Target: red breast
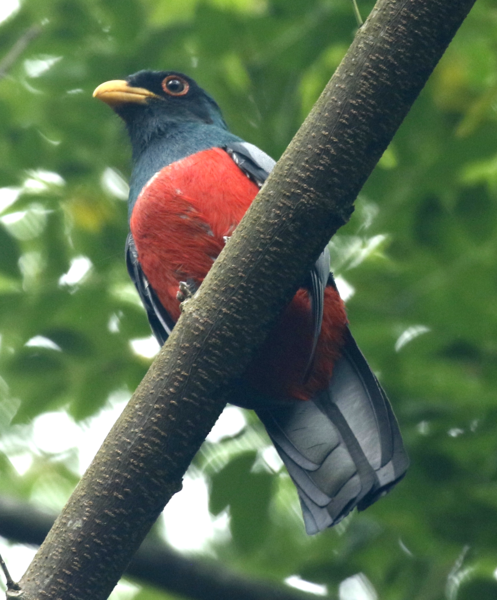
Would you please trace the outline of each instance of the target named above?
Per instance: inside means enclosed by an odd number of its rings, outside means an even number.
[[[224,246],[224,236],[230,236],[258,192],[258,187],[243,174],[226,152],[217,147],[197,153],[164,168],[148,182],[139,196],[132,214],[130,226],[143,270],[166,310],[176,321],[180,314],[177,296],[179,281],[192,280],[200,284]],[[334,361],[339,355],[347,320],[343,303],[335,290],[328,287],[325,294],[323,323],[310,376],[304,381],[309,355],[312,349],[312,327],[310,305],[307,290],[300,289],[284,313],[247,371],[246,376],[252,386],[272,396],[308,399],[317,391],[326,388],[330,380]]]

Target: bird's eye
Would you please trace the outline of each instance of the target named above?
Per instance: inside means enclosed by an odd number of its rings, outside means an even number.
[[[175,75],[169,75],[163,80],[162,85],[163,90],[168,94],[174,96],[181,96],[186,95],[189,89],[189,85],[187,81],[183,78],[179,76]]]

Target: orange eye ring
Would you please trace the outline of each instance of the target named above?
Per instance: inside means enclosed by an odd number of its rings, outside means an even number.
[[[187,94],[189,90],[189,84],[184,78],[177,75],[168,75],[162,82],[162,87],[165,93],[172,96],[183,96]]]

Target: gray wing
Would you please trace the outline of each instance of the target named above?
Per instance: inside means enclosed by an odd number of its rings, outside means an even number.
[[[242,171],[261,188],[276,163],[271,157],[257,147],[247,142],[241,142],[239,143],[232,143],[224,148],[233,160]]]
[[[306,381],[311,371],[314,361],[316,347],[321,330],[323,317],[324,303],[324,295],[326,286],[330,284],[330,277],[332,281],[332,276],[330,272],[330,257],[328,245],[313,266],[308,275],[308,280],[305,286],[309,291],[313,329],[313,343],[311,352],[307,363],[305,379]]]
[[[311,305],[311,311],[313,327],[313,343],[312,350],[309,356],[306,374],[310,372],[313,363],[315,350],[321,329],[323,315],[324,293],[330,273],[330,260],[328,247],[326,248],[311,269],[302,286],[308,288]],[[274,160],[256,146],[246,142],[230,144],[224,148],[241,170],[261,188],[275,164]]]

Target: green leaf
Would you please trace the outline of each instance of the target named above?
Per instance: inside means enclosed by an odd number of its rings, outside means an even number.
[[[253,472],[252,470],[256,456],[256,452],[246,452],[234,458],[221,470],[212,477],[209,509],[214,514],[218,514],[228,507],[231,520],[231,530],[234,538],[241,550],[245,552],[254,551],[264,540],[269,533],[270,528],[269,509],[274,476],[266,472]]]
[[[0,227],[0,273],[17,279],[20,275],[19,267],[20,251],[18,243],[1,224]]]

